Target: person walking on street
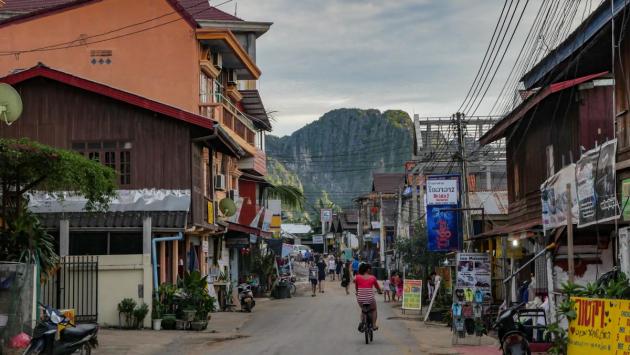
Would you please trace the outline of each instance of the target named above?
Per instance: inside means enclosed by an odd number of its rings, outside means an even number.
[[[311,261],[309,271],[309,279],[311,283],[312,289],[312,297],[316,297],[316,290],[318,282],[318,270],[317,266],[313,263]]]
[[[432,272],[429,277],[428,280],[427,287],[428,285],[428,299],[431,300],[434,292],[435,290],[435,283],[436,273],[434,272]]]
[[[355,256],[353,261],[352,264],[352,268],[353,276],[356,276],[358,272],[359,268],[359,260],[357,256]]]
[[[318,283],[319,291],[320,293],[324,293],[324,282],[326,279],[326,267],[327,267],[323,257],[319,257],[316,264],[318,271]]]
[[[335,272],[338,279],[341,280],[341,272],[344,265],[343,260],[342,262],[341,258],[337,257],[336,259],[335,266]]]
[[[328,273],[331,279],[331,281],[334,281],[335,279],[336,263],[334,257],[331,255],[330,255],[327,262],[328,262]]]
[[[309,250],[306,250],[303,257],[304,265],[307,266],[310,264],[310,260],[311,254]]]
[[[396,303],[397,297],[397,287],[399,280],[399,279],[398,275],[396,271],[394,271],[391,276],[390,279],[390,285],[389,283],[391,294],[391,300]]]
[[[349,295],[349,286],[351,278],[350,269],[351,271],[351,265],[350,261],[347,261],[344,265],[342,270],[342,274],[341,278],[342,278],[341,286],[345,288],[346,294],[347,295]]]

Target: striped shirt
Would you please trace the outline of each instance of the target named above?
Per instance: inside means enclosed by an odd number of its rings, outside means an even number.
[[[370,304],[375,302],[373,287],[378,284],[376,278],[372,275],[367,275],[367,277],[358,274],[355,278],[355,282],[357,285],[357,300],[359,304]]]

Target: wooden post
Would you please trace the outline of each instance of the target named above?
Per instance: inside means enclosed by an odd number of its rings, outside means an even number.
[[[572,211],[572,207],[571,185],[567,183],[566,188],[566,192],[568,203],[566,214],[567,228],[567,238],[568,260],[568,266],[569,280],[572,284],[574,282],[575,266],[574,267],[573,230]]]
[[[178,269],[179,259],[178,240],[171,241],[172,245],[172,264],[172,283],[177,285]]]
[[[160,284],[166,282],[166,267],[167,269],[166,260],[166,251],[165,242],[161,241],[163,242],[159,242],[160,252],[159,259],[160,269],[159,278],[159,282]]]

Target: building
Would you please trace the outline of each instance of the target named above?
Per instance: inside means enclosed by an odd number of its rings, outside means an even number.
[[[164,110],[156,113],[182,120],[189,119],[193,128],[186,130],[155,124],[153,131],[130,125],[132,121],[116,124],[116,108],[108,108],[110,117],[103,112],[83,111],[91,120],[72,122],[55,118],[57,113],[48,110],[67,101],[65,97],[55,97],[59,102],[47,106],[33,98],[25,98],[25,114],[22,123],[0,129],[1,136],[21,137],[28,136],[47,144],[79,151],[116,169],[120,175],[120,190],[143,191],[153,189],[186,190],[189,207],[177,215],[160,221],[176,224],[171,231],[182,238],[158,243],[156,254],[160,270],[155,282],[173,282],[187,270],[196,269],[216,279],[222,274],[231,276],[231,282],[236,283],[241,275],[240,251],[272,234],[263,230],[265,216],[263,196],[266,168],[264,137],[271,127],[256,84],[261,72],[255,63],[256,39],[268,30],[271,23],[247,22],[212,7],[208,3],[189,0],[58,0],[34,3],[26,0],[8,0],[1,10],[0,32],[9,55],[0,56],[0,72],[7,82],[28,86],[33,93],[40,89],[48,97],[54,97],[48,81],[60,82],[89,92],[96,90],[98,95],[128,95],[132,103],[146,110],[153,110],[153,102]],[[233,200],[237,207],[234,216],[222,216],[218,203],[225,199]],[[76,94],[75,106],[89,107],[93,96]],[[78,217],[75,228],[88,228],[93,221]],[[151,294],[145,278],[142,299]],[[91,134],[76,132],[67,124],[76,124],[78,128]],[[30,110],[37,110],[41,117],[29,117]],[[30,88],[34,82],[43,82],[42,87]],[[127,205],[121,212],[132,212]]]

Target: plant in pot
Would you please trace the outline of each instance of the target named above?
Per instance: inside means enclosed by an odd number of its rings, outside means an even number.
[[[171,315],[175,318],[175,295],[177,291],[177,287],[175,285],[167,283],[159,285],[158,292],[158,300],[162,307],[163,317],[167,315]]]
[[[176,318],[174,314],[165,314],[162,319],[161,325],[163,329],[168,330],[174,330],[176,327]]]
[[[161,324],[163,319],[164,313],[164,307],[162,303],[158,300],[154,300],[153,302],[152,315],[152,319],[153,329],[156,330],[161,330]]]
[[[149,308],[147,304],[143,302],[137,307],[133,310],[134,326],[134,328],[142,328],[143,326],[144,320],[149,311]]]
[[[124,328],[132,328],[134,319],[133,317],[133,313],[136,306],[136,302],[130,298],[125,298],[118,304],[119,320],[119,324],[122,328],[121,321],[121,315],[125,316]]]

